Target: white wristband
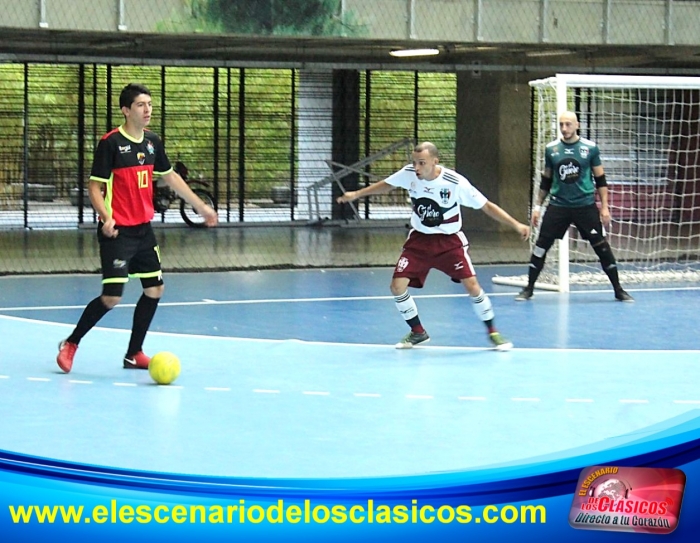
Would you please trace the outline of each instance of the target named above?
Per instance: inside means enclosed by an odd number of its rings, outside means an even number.
[[[540,212],[541,210],[541,206],[539,205],[534,205],[533,208],[533,212]]]

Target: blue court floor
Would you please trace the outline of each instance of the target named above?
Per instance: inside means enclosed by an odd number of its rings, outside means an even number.
[[[123,304],[111,311],[81,343],[72,373],[64,376],[55,364],[57,342],[68,335],[86,304],[100,292],[98,275],[0,277],[0,410],[0,449],[68,461],[165,472],[252,477],[357,477],[419,474],[471,469],[530,460],[538,456],[558,454],[638,431],[700,407],[700,338],[697,313],[700,288],[692,285],[644,286],[627,289],[637,298],[634,304],[617,303],[608,285],[564,295],[538,291],[531,302],[514,302],[515,288],[494,286],[489,278],[504,268],[478,267],[481,284],[492,297],[498,328],[516,344],[512,352],[494,352],[461,286],[432,271],[425,289],[412,291],[432,342],[413,350],[399,351],[392,346],[408,331],[388,290],[391,268],[166,274],[166,292],[144,346],[147,352],[172,351],[183,361],[182,374],[173,386],[155,386],[147,372],[121,369],[139,284],[128,284]]]

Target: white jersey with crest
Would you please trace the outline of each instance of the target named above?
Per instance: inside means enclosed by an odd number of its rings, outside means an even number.
[[[440,166],[440,174],[434,179],[429,181],[420,179],[416,176],[414,165],[408,165],[384,180],[388,184],[406,189],[411,199],[412,206],[411,227],[417,231],[427,234],[453,234],[461,231],[462,223],[460,205],[480,210],[488,201],[486,197],[468,181],[465,177],[453,170]]]

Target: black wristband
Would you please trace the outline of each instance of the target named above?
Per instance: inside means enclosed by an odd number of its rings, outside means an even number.
[[[540,185],[539,189],[548,193],[550,191],[552,183],[552,178],[550,177],[545,177],[543,174],[541,177]]]
[[[600,176],[594,176],[595,183],[597,188],[600,188],[608,186],[607,185],[605,174],[604,174]]]

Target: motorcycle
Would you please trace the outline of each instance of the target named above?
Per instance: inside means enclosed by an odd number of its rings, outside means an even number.
[[[153,197],[154,199],[154,210],[162,214],[169,209],[176,200],[180,199],[179,209],[184,222],[191,227],[201,227],[205,226],[204,218],[197,213],[193,208],[163,181],[159,180],[156,184]],[[214,198],[208,188],[208,184],[203,181],[189,181],[188,170],[184,163],[177,161],[173,168],[190,187],[195,194],[205,203],[214,209],[216,209]]]

